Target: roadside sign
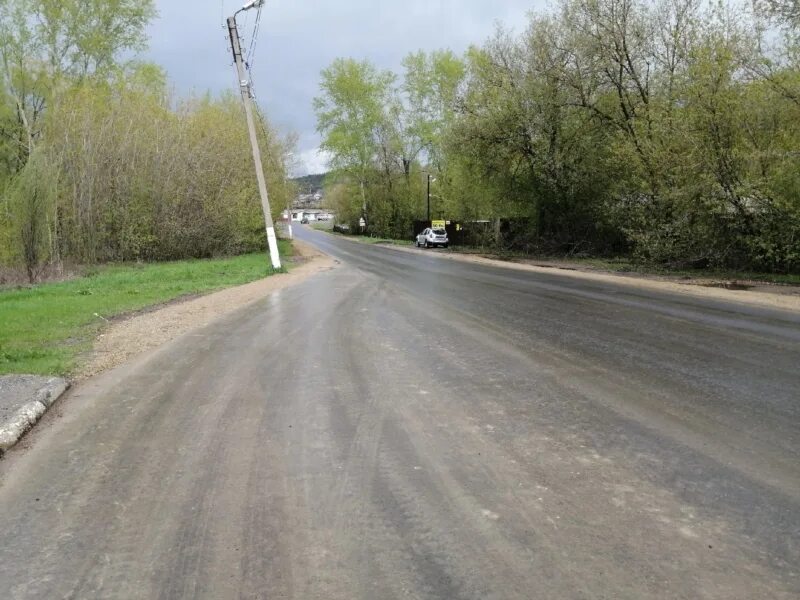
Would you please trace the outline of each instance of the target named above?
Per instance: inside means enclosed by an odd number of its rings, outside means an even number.
[[[362,216],[359,221],[359,226],[363,228],[364,227],[366,227],[366,222],[364,218]]]
[[[431,227],[435,229],[444,229],[446,226],[446,222],[443,220],[433,220],[432,223]]]

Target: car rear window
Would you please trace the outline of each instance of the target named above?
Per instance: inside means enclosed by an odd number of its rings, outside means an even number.
[[[446,235],[446,231],[443,229],[434,229],[433,232],[434,234],[439,235]]]

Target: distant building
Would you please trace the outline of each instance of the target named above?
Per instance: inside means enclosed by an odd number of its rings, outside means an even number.
[[[322,209],[300,209],[296,208],[291,210],[291,222],[300,222],[305,219],[311,222],[316,221],[331,221],[335,219],[335,214],[329,211]],[[282,215],[282,220],[287,221],[289,217],[287,211],[284,211]]]

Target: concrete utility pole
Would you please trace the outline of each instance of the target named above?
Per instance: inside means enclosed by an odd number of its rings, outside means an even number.
[[[256,131],[253,113],[251,86],[244,64],[236,20],[236,15],[244,10],[259,7],[263,4],[263,0],[257,0],[248,4],[227,20],[234,60],[236,65],[239,83],[244,105],[258,184],[264,215],[270,256],[273,268],[280,269],[281,265],[274,225],[271,212],[268,193]]]
[[[288,235],[290,240],[294,239],[293,235],[291,201],[287,205],[286,212],[287,210],[287,219]],[[294,166],[295,157],[293,152],[288,152],[285,156],[285,158],[291,158],[292,162],[292,170]],[[285,164],[284,167],[287,171],[289,170]]]

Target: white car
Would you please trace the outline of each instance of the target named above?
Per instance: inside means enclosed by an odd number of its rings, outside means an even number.
[[[426,248],[439,246],[447,248],[449,244],[449,240],[445,229],[437,228],[427,228],[417,236],[415,242],[417,247],[424,247]]]

